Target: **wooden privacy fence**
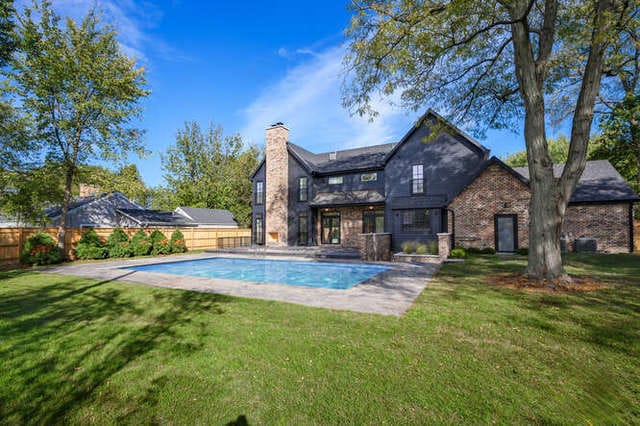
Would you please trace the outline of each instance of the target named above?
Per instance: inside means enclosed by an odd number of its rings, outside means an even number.
[[[179,228],[184,236],[186,245],[189,250],[226,248],[234,246],[250,244],[251,229],[201,228],[190,228]],[[0,228],[0,264],[18,263],[21,249],[25,240],[39,231],[45,232],[57,240],[57,228],[53,227],[45,228]],[[73,258],[73,252],[83,233],[90,228],[67,228],[65,239],[65,253],[67,257]],[[105,241],[115,228],[93,228],[100,238]],[[148,233],[156,229],[161,230],[169,240],[172,232],[177,228],[152,228],[154,229],[143,229]],[[130,237],[142,228],[122,228]]]
[[[634,223],[634,252],[638,253],[639,251],[640,253],[640,220],[635,220]]]

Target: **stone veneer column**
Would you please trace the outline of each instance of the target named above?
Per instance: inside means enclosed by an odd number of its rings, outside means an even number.
[[[266,129],[266,151],[265,214],[265,228],[266,232],[265,243],[269,246],[286,246],[288,239],[288,154],[286,144],[288,140],[289,130],[281,123],[277,123]]]

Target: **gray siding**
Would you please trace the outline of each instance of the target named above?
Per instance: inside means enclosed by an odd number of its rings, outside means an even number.
[[[289,189],[288,200],[288,245],[293,246],[298,245],[299,221],[299,215],[304,212],[307,216],[307,234],[309,238],[306,245],[312,244],[312,222],[311,211],[309,204],[314,194],[312,187],[312,177],[298,161],[293,156],[289,155],[288,165],[289,163],[288,182]],[[299,201],[299,177],[307,177],[308,181],[308,186],[307,201]]]
[[[262,181],[264,185],[266,181],[266,163],[263,162],[258,169],[253,177],[252,186],[252,237],[255,242],[255,222],[256,214],[262,214],[263,220],[264,222],[265,214],[265,204],[255,204],[256,188],[256,184],[258,181]],[[263,234],[264,232],[264,226],[263,228]],[[263,236],[263,242],[264,240],[264,234]],[[267,187],[263,187],[263,189]]]
[[[429,133],[429,128],[422,126],[402,145],[388,161],[385,168],[385,191],[386,197],[385,220],[385,231],[393,233],[393,248],[398,251],[402,242],[408,240],[424,241],[436,238],[435,233],[446,230],[442,227],[444,211],[433,210],[432,216],[432,233],[428,235],[411,232],[403,232],[401,228],[402,210],[412,208],[445,208],[453,197],[458,193],[484,161],[485,153],[459,136],[452,136],[446,133],[440,133],[435,139],[425,140]],[[424,194],[411,195],[412,165],[422,164],[424,172]]]

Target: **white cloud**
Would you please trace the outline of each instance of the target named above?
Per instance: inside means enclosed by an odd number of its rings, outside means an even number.
[[[154,56],[166,61],[184,61],[189,59],[160,38],[152,34],[152,30],[158,26],[163,17],[163,13],[156,5],[147,1],[125,0],[54,0],[53,7],[58,14],[63,17],[69,17],[77,21],[81,20],[94,5],[101,13],[103,22],[113,26],[117,30],[120,47],[126,54],[145,62],[149,62],[149,56]],[[25,6],[31,6],[31,2],[27,0],[21,0],[16,3],[19,9]]]
[[[374,107],[380,114],[370,123],[367,118],[353,117],[341,105],[341,87],[343,75],[342,58],[344,54],[344,46],[336,46],[318,53],[305,49],[299,49],[298,53],[310,54],[305,61],[289,70],[279,81],[264,89],[254,101],[242,111],[244,118],[244,125],[240,133],[252,143],[260,145],[264,143],[264,135],[266,127],[281,120],[290,130],[290,140],[312,151],[318,152],[392,142],[399,140],[410,127],[418,114],[408,114],[384,100],[379,100],[374,103]]]

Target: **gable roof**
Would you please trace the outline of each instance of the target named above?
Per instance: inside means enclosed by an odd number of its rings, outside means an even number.
[[[122,208],[115,210],[118,212],[126,216],[135,222],[142,225],[189,225],[183,216],[171,211],[143,209],[128,209]]]
[[[455,134],[454,136],[458,136],[458,140],[469,145],[473,149],[479,151],[486,159],[488,156],[489,150],[476,140],[466,133],[461,130],[432,109],[428,109],[426,113],[418,119],[418,120],[415,124],[403,137],[385,157],[385,163],[401,148],[424,123],[428,118],[432,118],[443,124]]]
[[[137,204],[130,200],[123,194],[118,191],[112,191],[108,192],[104,192],[83,197],[76,197],[69,203],[68,212],[70,212],[74,210],[85,206],[96,201],[104,200],[114,196],[123,198],[133,205],[134,205],[141,209]],[[62,206],[54,206],[56,207],[51,207],[44,210],[45,214],[51,219],[54,219],[60,216],[62,212]]]
[[[640,201],[640,198],[611,164],[606,160],[598,160],[594,161],[587,161],[581,177],[569,201],[575,203],[586,202],[630,201]],[[529,172],[528,167],[519,167],[512,169],[516,172],[527,179],[529,179]],[[564,168],[564,164],[554,164],[554,177],[559,178]]]
[[[204,225],[235,226],[237,226],[237,222],[231,212],[227,210],[221,209],[196,208],[179,206],[181,207],[176,208],[175,213],[183,216],[188,223]]]
[[[392,143],[335,151],[326,152],[317,154],[311,152],[299,146],[289,142],[287,145],[289,152],[305,166],[309,171],[321,174],[381,168],[383,168],[386,155],[391,151],[396,144]]]

